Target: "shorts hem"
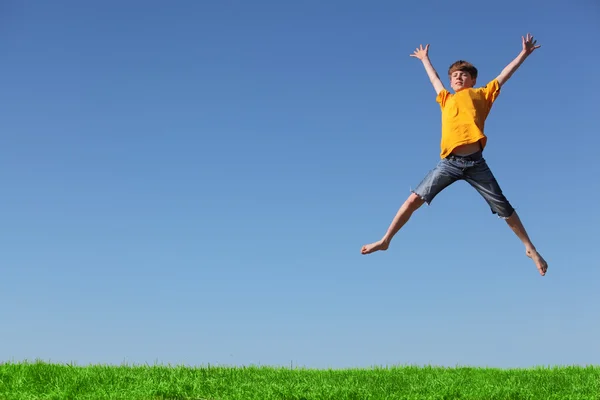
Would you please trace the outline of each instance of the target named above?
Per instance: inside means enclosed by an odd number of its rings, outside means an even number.
[[[410,192],[416,195],[429,206],[431,203],[432,199],[429,199],[427,198],[423,195],[417,192],[415,188],[414,190],[410,190]]]
[[[513,208],[512,208],[510,213],[508,213],[508,216],[505,216],[501,215],[496,211],[492,209],[492,213],[498,215],[496,216],[500,219],[506,220],[505,221],[510,218],[515,214],[516,210]]]

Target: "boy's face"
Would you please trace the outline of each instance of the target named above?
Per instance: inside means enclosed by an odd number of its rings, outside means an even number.
[[[452,89],[456,92],[463,89],[471,88],[475,85],[476,79],[473,79],[469,73],[464,71],[454,71],[450,77],[451,85]]]

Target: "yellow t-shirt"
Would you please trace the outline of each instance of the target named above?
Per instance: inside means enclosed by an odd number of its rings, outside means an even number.
[[[437,96],[435,101],[440,104],[442,116],[441,158],[446,158],[457,146],[472,143],[480,141],[483,150],[487,142],[487,138],[484,132],[484,124],[493,104],[500,92],[500,86],[498,81],[494,79],[485,86],[480,88],[472,88],[460,90],[456,93],[452,94],[444,88]]]

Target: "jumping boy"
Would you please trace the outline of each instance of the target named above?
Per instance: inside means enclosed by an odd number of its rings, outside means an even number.
[[[442,116],[441,159],[435,168],[429,172],[400,208],[383,238],[376,242],[363,246],[361,250],[361,254],[367,254],[380,250],[387,250],[393,237],[409,219],[414,212],[425,203],[429,204],[442,190],[458,180],[465,180],[480,193],[490,207],[492,212],[502,218],[524,244],[526,255],[533,260],[540,274],[544,277],[548,266],[531,241],[517,213],[503,194],[500,187],[482,155],[488,139],[484,133],[484,123],[503,85],[534,50],[540,47],[529,33],[522,40],[522,51],[497,77],[481,88],[474,88],[477,77],[477,69],[467,61],[459,60],[450,66],[448,73],[453,94],[446,90],[428,57],[429,43],[423,48],[422,44],[410,56],[421,60],[437,95],[436,100],[440,105]]]

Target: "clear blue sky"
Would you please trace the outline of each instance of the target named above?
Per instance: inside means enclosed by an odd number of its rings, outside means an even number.
[[[373,1],[113,1],[37,1],[1,3],[1,196],[0,361],[41,359],[55,362],[255,365],[294,365],[319,368],[368,367],[375,365],[416,364],[514,367],[600,363],[600,265],[597,251],[600,244],[599,79],[600,6],[594,1],[472,3]],[[465,58],[480,68],[479,86],[494,78],[521,50],[521,36],[529,31],[542,45],[506,84],[487,121],[487,160],[550,268],[546,277],[540,277],[519,240],[466,183],[457,183],[415,214],[387,251],[362,257],[360,247],[381,237],[401,203],[439,159],[440,111],[423,66],[408,55],[420,44],[430,43],[430,58],[445,82],[448,65]]]

